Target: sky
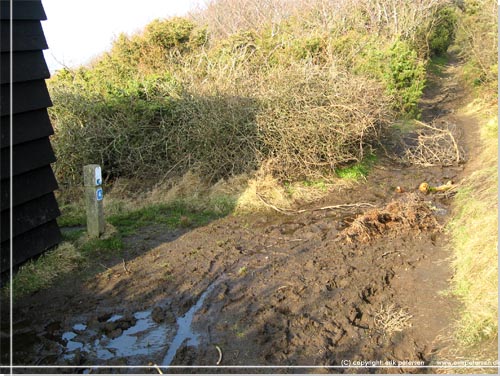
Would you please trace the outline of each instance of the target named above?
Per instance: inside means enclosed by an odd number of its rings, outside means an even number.
[[[184,15],[198,5],[200,0],[42,0],[47,18],[42,24],[49,49],[44,52],[47,65],[52,73],[56,70],[65,66],[74,67],[85,64],[111,47],[112,40],[122,32],[129,34],[138,31],[155,18],[165,18]]]

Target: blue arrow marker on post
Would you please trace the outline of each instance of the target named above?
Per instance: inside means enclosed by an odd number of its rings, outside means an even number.
[[[101,234],[103,234],[105,230],[105,225],[103,209],[103,196],[104,196],[102,187],[98,184],[102,184],[102,175],[100,166],[95,164],[84,166],[84,176],[85,196],[87,216],[87,232],[90,238],[99,238]]]

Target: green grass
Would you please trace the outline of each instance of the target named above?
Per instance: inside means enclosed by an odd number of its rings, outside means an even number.
[[[361,161],[351,166],[336,169],[336,173],[339,178],[349,180],[353,180],[357,181],[363,179],[367,177],[371,169],[377,160],[377,155],[371,154],[367,156]]]
[[[444,55],[441,55],[437,56],[433,56],[429,61],[427,65],[427,70],[432,73],[438,76],[443,76],[443,72],[445,68],[449,61],[449,60],[448,56]]]
[[[328,190],[328,186],[326,182],[323,180],[306,180],[301,183],[306,187],[311,187],[316,188],[322,191],[326,191]]]
[[[43,254],[38,258],[30,260],[20,267],[20,268],[14,276],[12,286],[14,299],[17,299],[53,285],[57,279],[69,273],[86,270],[95,271],[94,266],[101,261],[112,257],[121,256],[121,251],[125,246],[119,233],[106,239],[99,239],[85,240],[80,244],[84,230],[76,230],[63,234],[64,241],[57,247]],[[8,285],[1,290],[3,294],[7,295],[9,291],[10,286]]]
[[[120,234],[125,236],[133,233],[139,228],[155,224],[162,224],[171,229],[182,227],[196,227],[205,225],[213,220],[228,214],[232,209],[230,203],[221,201],[214,204],[218,206],[219,210],[214,210],[213,206],[210,210],[197,210],[190,207],[185,203],[181,201],[165,204],[158,204],[145,207],[131,212],[112,215],[107,220],[117,228]]]
[[[195,227],[205,225],[213,220],[229,214],[234,209],[234,199],[223,196],[218,196],[202,202],[182,200],[167,204],[159,204],[151,205],[135,210],[128,209],[117,201],[113,203],[109,209],[112,213],[105,219],[118,230],[100,239],[89,239],[85,237],[86,230],[81,228],[65,230],[62,234],[64,242],[54,249],[45,253],[38,258],[27,262],[21,267],[14,277],[12,287],[15,299],[52,286],[57,279],[69,273],[81,270],[83,277],[95,274],[95,266],[107,260],[122,257],[122,252],[125,246],[123,238],[134,233],[142,227],[155,224],[162,224],[171,229],[182,227]],[[83,204],[74,203],[67,205],[61,205],[62,216],[58,220],[60,227],[69,227],[86,225]],[[171,273],[167,270],[163,278],[169,281],[172,277]],[[2,289],[2,294],[8,294],[10,285]]]
[[[93,239],[88,241],[81,246],[81,250],[83,255],[88,256],[92,256],[99,252],[114,251],[119,251],[123,249],[124,245],[123,241],[120,235],[115,235],[111,237],[104,239]]]
[[[365,178],[368,174],[369,170],[365,165],[361,163],[360,163],[355,164],[355,165],[348,167],[338,169],[336,172],[338,176],[339,177],[343,179],[352,180],[357,180],[355,181]]]
[[[86,260],[78,249],[72,244],[68,242],[63,242],[56,248],[43,254],[39,258],[28,261],[20,268],[13,278],[12,291],[15,300],[23,296],[31,294],[41,289],[46,288],[53,284],[59,277],[73,271]],[[7,286],[2,289],[4,296],[9,294],[9,290],[10,286]]]
[[[73,243],[77,241],[85,232],[87,230],[83,229],[74,229],[76,230],[72,230],[62,231],[62,235],[63,241],[67,241]]]
[[[82,203],[73,203],[71,204],[66,204],[60,205],[61,216],[57,220],[59,227],[70,227],[77,226],[86,225],[86,216],[85,209]]]

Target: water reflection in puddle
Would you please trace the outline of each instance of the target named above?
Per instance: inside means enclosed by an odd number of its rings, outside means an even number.
[[[72,352],[76,351],[78,349],[82,350],[84,347],[83,343],[72,341],[77,335],[76,333],[72,332],[67,332],[63,334],[62,339],[66,341],[67,341],[66,347],[67,351]]]
[[[98,335],[94,330],[88,329],[86,324],[76,324],[72,327],[73,331],[65,332],[62,337],[66,344],[63,356],[65,360],[74,360],[77,352],[87,352],[90,359],[94,358],[105,361],[113,358],[141,356],[160,357],[166,352],[161,363],[164,367],[170,365],[178,350],[185,341],[188,346],[199,346],[201,333],[196,333],[191,327],[194,316],[202,307],[206,298],[213,290],[216,285],[215,282],[206,289],[195,304],[183,316],[176,319],[177,331],[172,341],[169,340],[175,328],[164,323],[158,324],[151,317],[152,310],[137,312],[133,315],[135,319],[134,324],[125,329],[116,337],[110,334],[106,335],[102,334]],[[124,316],[116,314],[110,317],[105,323],[119,323],[119,321],[127,321]]]
[[[170,365],[178,350],[185,340],[188,340],[187,345],[190,346],[199,346],[199,334],[197,334],[192,330],[191,326],[194,316],[201,308],[207,296],[214,288],[216,284],[211,284],[207,289],[200,297],[194,306],[193,305],[184,316],[177,318],[178,329],[175,337],[171,344],[167,353],[163,360],[162,365],[166,366]]]
[[[81,335],[71,331],[63,334],[62,338],[67,341],[64,359],[70,360],[74,358],[76,350],[85,351],[101,360],[107,360],[117,357],[130,357],[140,355],[150,355],[159,352],[164,352],[167,345],[166,338],[173,328],[168,327],[154,322],[151,317],[151,311],[144,311],[133,314],[136,320],[134,325],[125,330],[118,336],[112,339],[104,335],[93,341],[88,341],[88,336],[96,333],[90,331]],[[123,315],[115,315],[106,322],[115,322],[121,319]],[[86,329],[86,325],[78,324],[73,327],[74,330],[81,331]]]
[[[88,327],[84,324],[76,324],[73,326],[73,330],[78,331],[83,331]]]

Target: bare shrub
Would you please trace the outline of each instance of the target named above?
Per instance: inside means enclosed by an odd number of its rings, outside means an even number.
[[[272,23],[277,25],[287,18],[294,14],[298,7],[299,2],[292,0],[215,0],[210,1],[206,1],[203,7],[198,12],[192,12],[191,17],[203,24],[207,24],[213,36],[222,38],[242,30],[255,30]]]
[[[417,35],[420,28],[428,22],[431,21],[435,11],[442,5],[449,3],[447,0],[417,0],[413,1],[399,0],[359,0],[358,5],[364,10],[364,14],[369,18],[369,22],[371,30],[377,30],[391,36],[399,36],[404,39],[409,40],[413,40]]]
[[[353,29],[366,30],[377,33],[411,40],[416,37],[418,30],[429,21],[438,7],[450,2],[446,0],[418,0],[414,1],[400,0],[280,0],[212,0],[206,2],[202,9],[192,13],[192,17],[199,22],[207,25],[212,34],[216,37],[225,37],[239,30],[255,30],[272,25],[273,33],[278,35],[282,28],[282,22],[294,18],[299,19],[310,27],[313,25],[340,33]]]
[[[476,85],[485,82],[497,82],[498,66],[498,34],[497,29],[498,21],[497,2],[493,0],[463,0],[463,13],[459,19],[457,37],[457,45],[459,46],[461,55],[468,63],[469,74]]]
[[[213,183],[223,177],[239,174],[257,168],[256,150],[259,146],[255,123],[257,104],[252,99],[220,95],[210,97],[185,94],[180,98],[158,108],[139,107],[137,102],[127,99],[117,102],[110,101],[98,96],[92,99],[60,88],[53,88],[52,97],[57,105],[50,113],[55,127],[54,146],[58,160],[54,169],[61,184],[80,184],[82,165],[93,163],[101,164],[108,178],[127,177],[158,178],[181,175],[193,169]]]
[[[258,102],[253,99],[244,97],[219,95],[214,97],[200,96],[188,96],[176,104],[173,112],[173,116],[165,133],[166,147],[166,152],[171,159],[179,164],[178,171],[183,172],[194,169],[209,181],[215,182],[222,178],[235,175],[253,170],[257,167],[257,150],[261,147],[255,123],[255,119],[258,111]]]
[[[339,164],[362,159],[366,145],[378,137],[380,130],[387,125],[392,116],[390,99],[379,85],[368,79],[340,72],[331,67],[325,68],[311,66],[306,69],[289,68],[275,71],[268,81],[272,84],[263,88],[263,109],[257,116],[259,133],[262,138],[264,158],[269,160],[269,167],[273,174],[281,180],[293,180],[299,178],[315,178],[330,175]]]
[[[52,96],[56,105],[50,112],[56,129],[54,144],[59,161],[55,169],[61,183],[78,183],[82,165],[99,162],[110,177],[133,177],[139,174],[145,178],[183,175],[190,170],[194,170],[208,181],[215,182],[222,178],[256,170],[265,161],[271,174],[282,181],[327,176],[340,164],[362,159],[366,145],[378,138],[380,131],[392,120],[391,99],[375,81],[336,70],[332,67],[298,64],[260,71],[244,64],[225,76],[221,65],[212,81],[183,80],[184,85],[175,84],[180,80],[170,79],[164,84],[148,84],[153,78],[138,79],[139,89],[130,90],[124,95],[96,93],[95,84],[88,87],[68,87],[62,82],[51,85]],[[180,70],[179,76],[188,75],[187,71]],[[116,85],[117,92],[123,86]]]

